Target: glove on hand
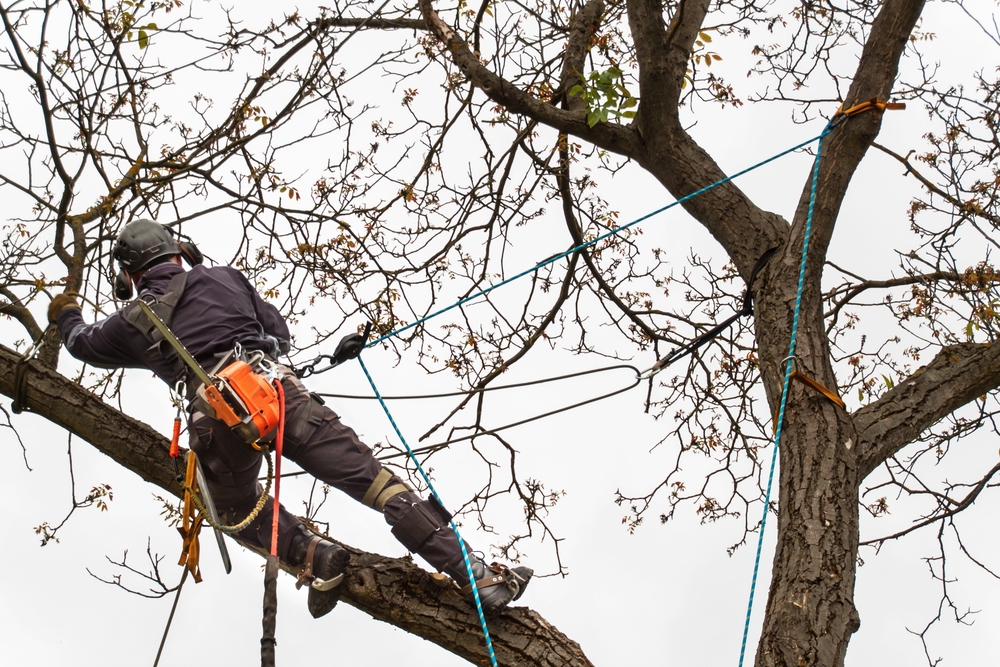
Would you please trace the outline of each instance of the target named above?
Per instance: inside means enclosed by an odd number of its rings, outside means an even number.
[[[363,334],[351,334],[342,338],[337,347],[333,355],[334,362],[338,365],[350,359],[356,358],[360,355],[364,348],[371,330],[371,323],[368,323]]]
[[[82,309],[77,301],[74,294],[70,293],[60,293],[53,298],[49,306],[47,314],[48,320],[50,324],[56,324],[59,316],[62,311],[68,308]]]

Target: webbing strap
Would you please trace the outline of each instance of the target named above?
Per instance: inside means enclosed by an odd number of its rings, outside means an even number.
[[[495,563],[488,568],[486,577],[476,581],[475,584],[478,589],[489,587],[506,583],[510,577],[508,568],[506,568]],[[460,588],[460,593],[464,596],[471,594],[473,586],[471,582]]]
[[[374,504],[374,508],[379,512],[383,512],[386,504],[391,498],[402,493],[413,491],[411,487],[405,483],[400,483],[387,488],[380,493]]]
[[[151,320],[140,308],[137,299],[124,309],[124,320],[138,329],[151,345],[149,353],[161,355],[170,365],[176,379],[185,377],[187,372],[187,366],[172,347],[160,345],[164,342],[163,334],[156,328]],[[151,303],[150,307],[168,328],[171,324],[174,312],[185,291],[188,275],[188,271],[181,271],[171,279],[166,291],[162,296]]]
[[[846,404],[837,394],[813,378],[797,370],[793,370],[790,376],[790,379],[798,381],[820,393],[829,400],[843,409],[846,409]]]
[[[200,583],[202,579],[199,565],[200,551],[199,534],[203,520],[203,515],[200,511],[195,516],[195,505],[192,499],[192,492],[196,487],[196,455],[193,450],[188,452],[181,526],[177,527],[182,537],[182,550],[178,565],[184,566],[191,573],[196,583]]]
[[[393,475],[388,469],[382,468],[363,497],[362,502],[366,506],[374,508],[376,502],[382,489],[386,485]]]
[[[799,382],[807,386],[821,394],[833,403],[846,411],[846,403],[834,392],[821,383],[810,376],[797,370],[792,370],[788,376],[789,381],[794,380]],[[774,415],[774,427],[777,429],[780,411],[780,405]]]
[[[874,110],[881,112],[888,110],[901,110],[906,108],[905,103],[891,102],[883,101],[876,98],[871,99],[854,105],[845,110],[841,107],[834,115],[834,119],[841,117],[853,116],[867,111]]]

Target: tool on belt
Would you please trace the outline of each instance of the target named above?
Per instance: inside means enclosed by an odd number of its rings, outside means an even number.
[[[211,415],[222,421],[247,443],[254,444],[271,433],[278,425],[280,414],[277,392],[268,379],[255,372],[247,362],[240,360],[234,361],[214,375],[210,375],[186,349],[149,305],[140,298],[137,305],[201,383],[196,394]]]

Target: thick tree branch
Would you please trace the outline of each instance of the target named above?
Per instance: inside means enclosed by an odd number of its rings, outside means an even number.
[[[338,17],[330,17],[319,19],[312,24],[318,32],[326,31],[332,28],[345,27],[375,31],[381,31],[397,29],[409,29],[417,31],[423,31],[427,29],[427,23],[422,19],[390,18],[371,16],[366,18]]]
[[[673,196],[680,198],[725,178],[726,174],[715,161],[683,128],[679,115],[680,96],[692,49],[710,5],[706,0],[681,0],[669,28],[664,24],[662,3],[646,0],[631,0],[628,4],[629,23],[635,40],[641,94],[636,126],[647,147],[645,154],[635,158],[660,181]],[[778,216],[761,210],[733,183],[726,183],[684,204],[684,208],[706,227],[732,258],[744,280],[748,279],[753,266],[764,251],[783,242],[789,225]]]
[[[860,439],[857,445],[861,480],[868,475],[887,458],[917,438],[922,432],[947,415],[1000,385],[1000,345],[967,343],[944,347],[931,362],[918,370],[906,380],[887,392],[878,400],[856,411],[852,417]]]
[[[668,29],[663,23],[663,3],[653,0],[630,0],[627,5],[630,29],[634,35],[642,96],[637,117],[641,133],[646,136],[660,128],[666,119],[676,121],[678,117],[678,105],[692,49],[710,6],[709,0],[681,0]]]
[[[427,573],[407,558],[393,559],[347,547],[352,552],[352,568],[342,599],[372,616],[430,641],[476,664],[487,660],[479,623],[471,606],[455,590],[438,588]],[[27,376],[27,406],[29,410],[70,431],[145,480],[179,497],[182,491],[170,462],[168,440],[150,427],[114,409],[79,385],[32,361]],[[545,667],[568,666],[586,667],[591,665],[577,643],[565,636],[530,609],[515,606],[490,623],[491,636],[500,664]],[[0,393],[12,396],[14,371],[19,354],[0,345]]]
[[[880,130],[882,118],[881,111],[873,110],[846,119],[825,139],[813,217],[810,253],[816,277],[820,274],[847,189],[861,161]],[[844,109],[869,99],[888,100],[898,72],[899,61],[924,5],[924,0],[889,0],[883,4],[873,23],[851,85],[844,101]],[[804,185],[794,220],[797,230],[794,238],[802,240],[809,203],[811,186],[811,173]],[[797,240],[792,246],[802,247]]]
[[[582,96],[571,96],[567,93],[575,85],[582,84],[586,81],[583,75],[586,57],[590,49],[591,36],[599,26],[599,22],[605,8],[603,0],[590,0],[571,18],[569,34],[563,60],[563,65],[560,77],[559,88],[553,99],[563,102],[563,108],[575,113],[586,112],[586,104]]]
[[[588,124],[585,112],[562,110],[531,95],[486,68],[461,37],[439,17],[433,6],[432,0],[420,0],[419,4],[430,31],[445,45],[448,55],[471,83],[485,93],[488,97],[514,113],[521,114],[566,133],[574,135],[605,149],[630,157],[637,157],[642,154],[642,145],[635,131],[631,128],[614,123],[599,123],[592,128]]]

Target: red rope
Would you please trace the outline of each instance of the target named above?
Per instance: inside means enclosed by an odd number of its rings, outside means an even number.
[[[275,444],[275,456],[276,460],[275,467],[274,493],[272,517],[272,528],[270,552],[272,556],[277,556],[279,514],[279,505],[281,474],[281,464],[284,432],[285,412],[285,397],[280,380],[275,379],[273,383],[277,392],[279,404],[279,420]]]
[[[179,456],[179,439],[181,427],[181,419],[179,416],[174,419],[172,438],[169,453],[171,457],[175,458]]]

